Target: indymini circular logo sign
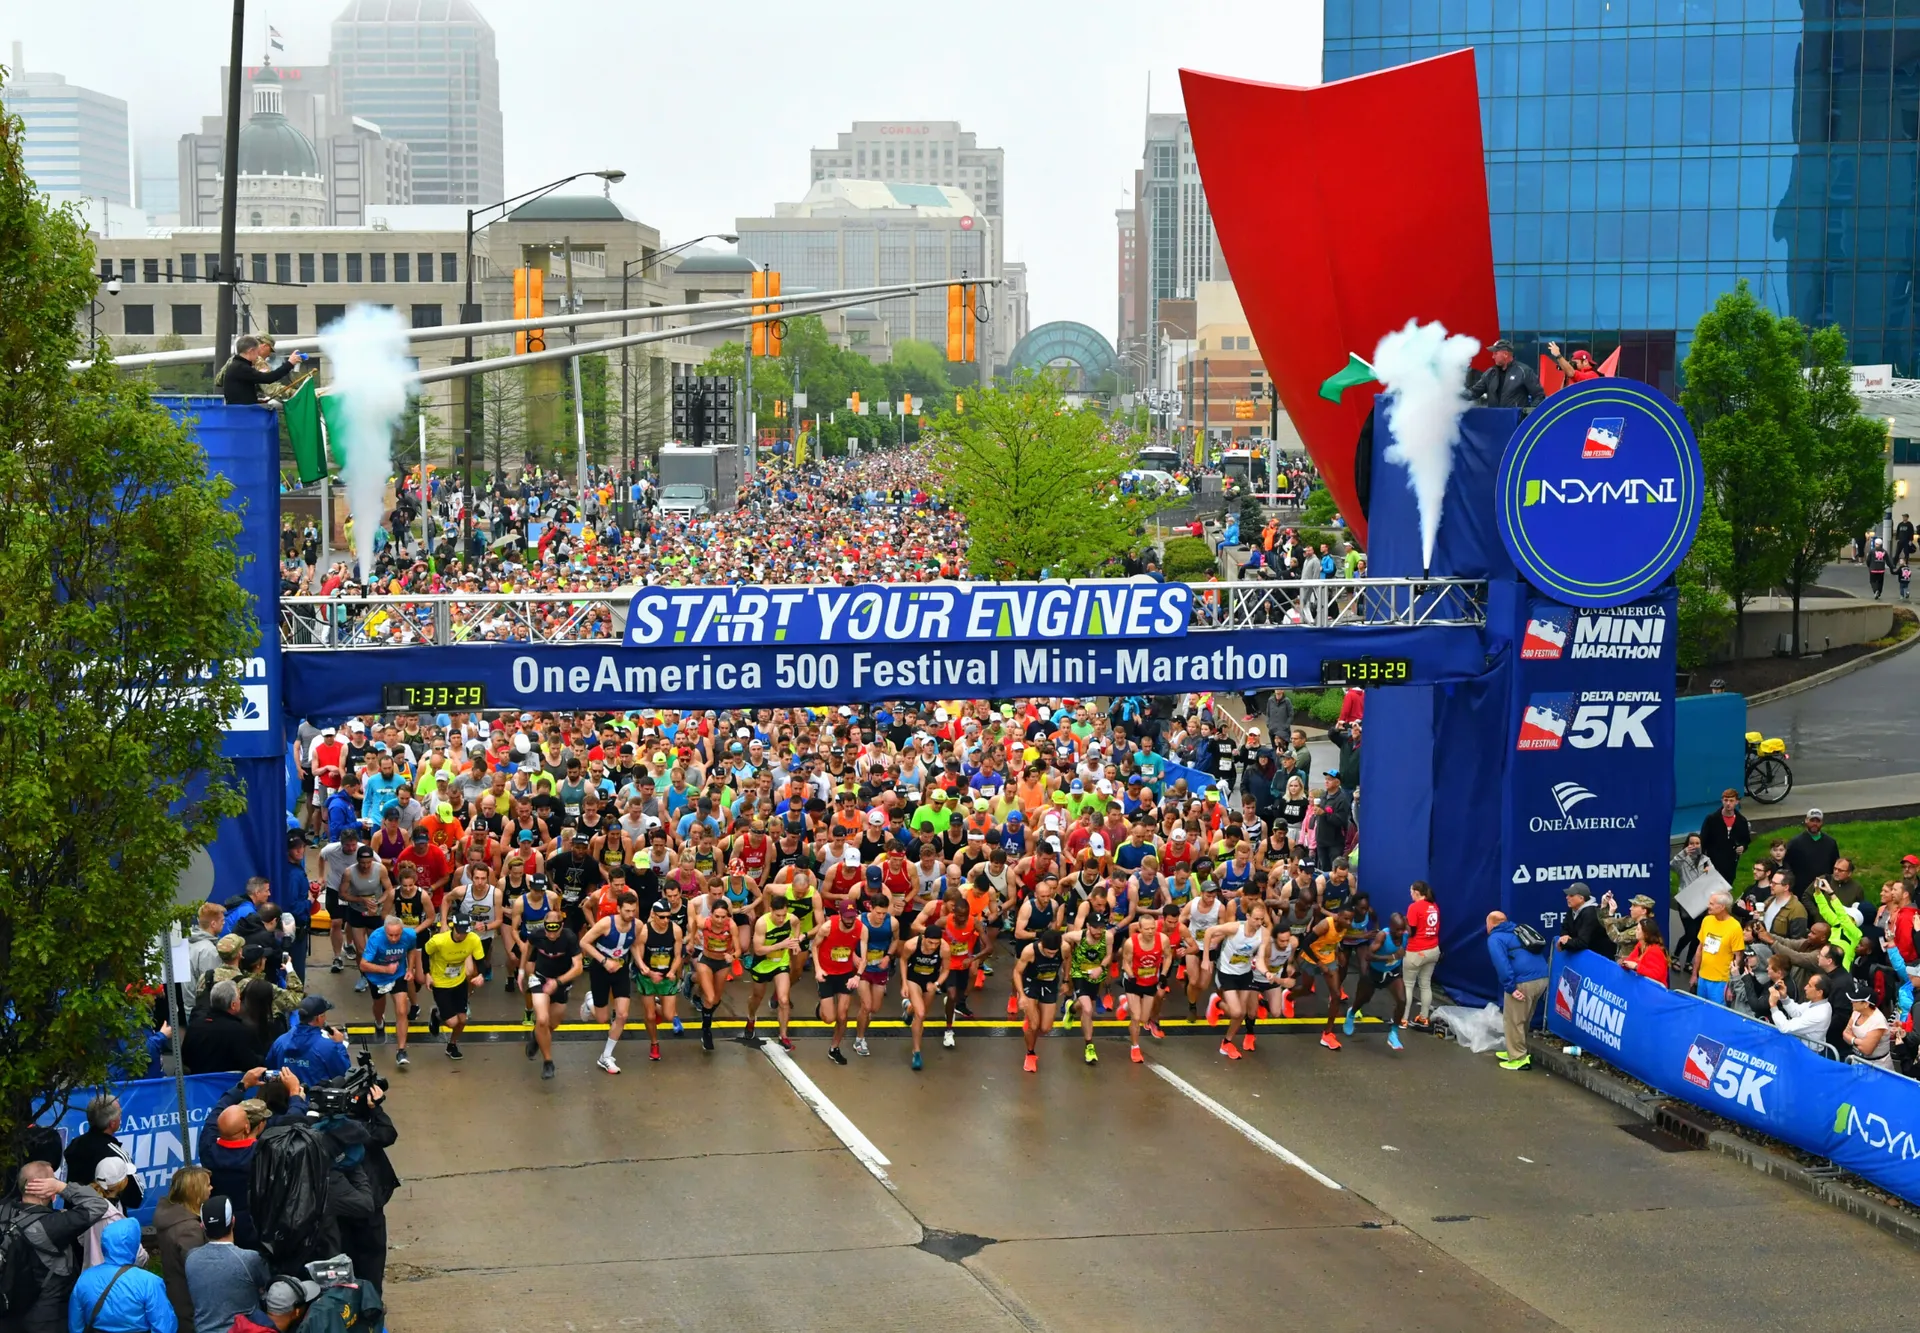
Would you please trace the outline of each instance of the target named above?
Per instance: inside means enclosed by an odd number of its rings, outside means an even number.
[[[1497,522],[1503,542],[1525,578],[1541,591],[1574,606],[1605,607],[1633,600],[1663,582],[1683,559],[1695,535],[1702,509],[1702,467],[1697,443],[1680,408],[1658,390],[1637,381],[1606,377],[1546,397],[1509,441],[1498,473]]]

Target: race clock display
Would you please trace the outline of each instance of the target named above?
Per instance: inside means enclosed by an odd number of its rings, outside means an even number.
[[[1323,686],[1354,687],[1380,686],[1409,683],[1412,675],[1411,659],[1402,657],[1360,657],[1347,659],[1325,658],[1321,664],[1321,682]]]
[[[487,707],[484,685],[471,682],[385,682],[383,686],[383,707],[389,711],[481,710]]]

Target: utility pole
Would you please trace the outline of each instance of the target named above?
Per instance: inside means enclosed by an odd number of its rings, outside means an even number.
[[[231,34],[224,143],[219,269],[213,366],[216,377],[231,355],[236,329],[235,282],[237,278],[236,231],[238,155],[241,122],[242,70],[246,0],[234,0]]]
[[[580,511],[581,521],[585,521],[588,464],[580,358],[576,356],[570,359],[575,415],[577,446],[577,501]],[[570,235],[562,238],[565,250],[566,304],[568,313],[576,313],[573,262]],[[576,326],[568,325],[568,338],[570,345],[577,344]]]

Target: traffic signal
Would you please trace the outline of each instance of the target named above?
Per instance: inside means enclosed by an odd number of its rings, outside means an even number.
[[[544,314],[544,270],[534,267],[520,267],[513,271],[514,318],[518,320],[536,318]],[[515,332],[515,350],[517,354],[545,351],[544,330],[535,329]]]
[[[903,393],[902,404],[903,402],[903,415],[910,416],[914,414],[915,406],[915,401],[911,393]]]
[[[781,355],[781,339],[777,321],[756,321],[751,326],[751,354],[759,357]],[[760,300],[779,296],[781,289],[781,275],[776,271],[756,269],[752,274],[750,296]],[[777,303],[755,304],[750,311],[756,317],[779,313],[781,306]]]
[[[964,414],[964,396],[956,393],[954,409],[956,415]]]
[[[965,345],[966,287],[956,284],[948,286],[946,359],[950,362],[965,361]]]
[[[1243,420],[1253,419],[1255,415],[1255,405],[1252,399],[1236,399],[1234,403],[1234,414],[1236,419]]]
[[[766,333],[767,355],[774,357],[782,356],[783,324],[776,318],[765,325]],[[777,271],[768,271],[766,275],[766,289],[765,294],[769,297],[778,297],[781,293],[781,274]],[[782,308],[781,303],[775,302],[766,307],[768,313],[777,316]]]
[[[965,287],[963,330],[963,361],[972,362],[977,359],[976,339],[978,294],[980,290],[974,286]]]
[[[861,404],[861,397],[859,392],[856,390],[851,393],[849,403],[849,408],[854,414],[859,415]]]

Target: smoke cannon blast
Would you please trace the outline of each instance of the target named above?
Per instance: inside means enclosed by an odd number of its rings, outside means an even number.
[[[1468,335],[1449,335],[1444,325],[1410,319],[1404,328],[1383,337],[1372,358],[1375,375],[1387,389],[1386,422],[1394,437],[1384,459],[1405,467],[1420,515],[1424,570],[1430,575],[1447,484],[1452,470],[1454,449],[1460,438],[1460,419],[1470,405],[1464,386],[1471,361],[1481,345]]]
[[[354,520],[354,535],[361,580],[372,577],[375,533],[383,518],[385,487],[391,471],[391,437],[413,390],[404,323],[393,310],[358,304],[320,334],[322,352],[331,370],[330,391],[342,399],[339,420],[346,438],[329,440],[341,464],[349,508]]]

